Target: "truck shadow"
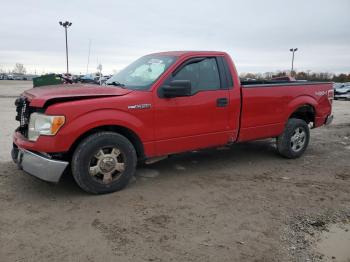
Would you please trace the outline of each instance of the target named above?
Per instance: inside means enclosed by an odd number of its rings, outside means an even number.
[[[68,196],[81,195],[82,191],[77,187],[74,180],[72,176],[65,175],[58,184],[49,183],[41,180],[22,171],[18,169],[16,165],[11,161],[7,162],[0,162],[0,201],[1,199],[1,195],[7,195],[9,196],[14,195],[14,198],[24,197],[26,195],[31,195],[31,197],[42,197],[44,198],[57,196],[64,195]]]
[[[240,168],[245,168],[251,166],[258,166],[263,163],[281,161],[286,161],[278,155],[274,144],[274,140],[265,140],[257,141],[246,143],[236,144],[231,146],[208,149],[173,155],[166,159],[153,164],[138,168],[136,174],[136,183],[131,182],[126,191],[135,187],[139,188],[151,178],[161,183],[162,178],[173,179],[178,179],[179,175],[184,176],[190,176],[203,174],[207,176],[211,176],[226,170],[234,170]],[[11,190],[20,191],[27,191],[28,194],[36,194],[42,197],[50,196],[56,198],[62,197],[87,196],[89,195],[82,191],[76,184],[73,178],[69,172],[66,173],[58,184],[50,184],[35,178],[21,171],[11,162],[1,163],[1,171]],[[230,173],[233,177],[236,173]]]
[[[268,139],[270,140],[263,140],[251,142],[236,144],[229,146],[207,149],[172,155],[166,159],[150,165],[146,166],[159,169],[166,171],[170,166],[183,165],[184,167],[189,166],[199,166],[202,168],[207,168],[211,166],[224,166],[234,168],[237,164],[242,165],[247,165],[264,161],[276,161],[276,159],[282,159],[278,154],[276,150],[274,140]],[[183,170],[183,168],[176,168],[179,170]]]

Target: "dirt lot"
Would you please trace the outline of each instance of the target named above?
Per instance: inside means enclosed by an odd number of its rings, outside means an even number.
[[[309,148],[302,158],[295,160],[287,160],[277,156],[272,139],[236,145],[229,148],[214,149],[177,155],[139,170],[135,179],[125,190],[109,195],[93,196],[82,192],[75,184],[71,177],[66,177],[57,185],[51,185],[20,172],[10,160],[11,133],[17,124],[14,120],[14,96],[31,84],[24,82],[4,81],[0,81],[0,149],[0,261],[215,261],[347,261],[337,259],[338,253],[318,247],[318,240],[327,229],[335,225],[346,226],[350,220],[350,102],[335,101],[334,108],[335,120],[333,125],[313,130]]]

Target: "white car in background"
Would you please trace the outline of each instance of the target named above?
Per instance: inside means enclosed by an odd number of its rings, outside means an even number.
[[[8,80],[14,80],[14,79],[13,75],[9,74],[8,74],[6,78]]]
[[[348,82],[346,83],[344,83],[335,87],[334,92],[334,99],[338,100],[339,99],[346,99],[346,100],[350,99],[350,83]]]

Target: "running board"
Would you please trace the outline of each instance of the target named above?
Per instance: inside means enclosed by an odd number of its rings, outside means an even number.
[[[150,158],[145,161],[145,164],[150,165],[148,164],[152,164],[165,159],[168,158],[168,155],[164,156],[157,157],[151,158]]]

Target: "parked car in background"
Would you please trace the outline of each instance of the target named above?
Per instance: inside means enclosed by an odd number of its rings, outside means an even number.
[[[80,79],[85,75],[72,75],[72,79],[74,83],[76,83],[80,82]]]
[[[342,83],[333,82],[333,88],[334,90],[342,86],[344,84]]]
[[[26,76],[23,74],[13,74],[13,80],[26,80]]]
[[[109,79],[113,76],[111,75],[103,75],[101,78],[101,84],[103,84]]]
[[[32,78],[39,77],[37,75],[29,74],[25,75],[25,77],[26,79],[25,80],[33,81],[32,80],[34,79]]]
[[[82,83],[86,83],[99,84],[99,78],[100,78],[99,74],[88,74],[84,75],[84,76],[80,78],[80,82]]]
[[[346,83],[342,83],[342,84],[335,87],[334,92],[334,99],[338,100],[341,99],[350,99],[350,83],[348,82]]]
[[[14,78],[12,74],[8,74],[6,78],[8,80],[14,80]]]

